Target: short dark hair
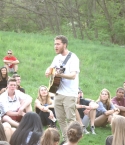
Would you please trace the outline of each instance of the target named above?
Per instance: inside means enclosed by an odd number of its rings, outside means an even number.
[[[12,50],[9,50],[6,52],[10,51],[12,54]]]
[[[7,85],[8,84],[11,82],[16,82],[16,79],[15,78],[11,78],[7,81]]]
[[[13,73],[12,78],[21,77],[21,76],[17,74],[14,74]]]
[[[124,91],[125,94],[125,91],[123,87],[119,87],[118,89],[117,87],[116,93],[120,90]]]
[[[67,47],[68,43],[68,39],[63,35],[60,35],[56,36],[54,40],[59,40],[57,39],[61,40],[64,45],[65,43]]]

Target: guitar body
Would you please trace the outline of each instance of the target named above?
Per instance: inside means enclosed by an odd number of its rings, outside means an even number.
[[[63,68],[52,68],[50,77],[49,86],[49,92],[53,93],[57,93],[56,92],[58,89],[60,84],[61,78],[62,77],[56,77],[55,75],[56,71],[58,73],[63,73],[65,70],[65,68],[61,69]]]
[[[54,77],[53,83],[49,90],[49,92],[56,93],[56,92],[58,89],[60,84],[61,78],[62,77]]]

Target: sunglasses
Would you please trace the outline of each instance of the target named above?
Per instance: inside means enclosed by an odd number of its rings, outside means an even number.
[[[13,53],[9,53],[7,54],[11,54]]]

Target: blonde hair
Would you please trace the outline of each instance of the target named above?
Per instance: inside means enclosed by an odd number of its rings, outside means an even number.
[[[55,142],[59,142],[60,140],[60,135],[58,130],[54,128],[48,128],[48,130],[47,128],[41,138],[40,143],[40,145],[54,145]]]
[[[107,98],[105,105],[106,103],[106,109],[109,110],[110,110],[111,104],[111,97],[110,93],[108,89],[105,88],[101,90],[98,100],[96,102],[102,101],[102,100],[101,96],[103,91],[105,91],[108,95],[108,100]]]
[[[125,143],[125,117],[118,115],[114,115],[112,120],[112,124],[110,125],[112,125],[112,129],[113,137],[112,145],[124,145]]]
[[[46,103],[47,104],[52,104],[52,101],[50,97],[49,92],[47,87],[43,85],[41,85],[38,90],[38,95],[37,99],[40,101],[41,105],[45,105],[43,103],[42,95],[41,97],[40,90],[42,86],[44,88],[47,89]]]

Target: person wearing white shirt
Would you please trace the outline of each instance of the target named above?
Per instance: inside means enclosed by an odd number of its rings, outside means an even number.
[[[3,93],[2,93],[0,97],[0,101],[3,107],[4,116],[3,114],[2,119],[3,122],[7,122],[13,126],[16,127],[18,126],[21,119],[25,114],[27,112],[33,111],[32,110],[31,104],[32,100],[32,97],[26,94],[25,94],[18,90],[16,90],[17,84],[16,85],[16,80],[12,78],[8,80],[7,85],[7,90]]]
[[[54,98],[54,107],[56,114],[57,119],[59,122],[60,127],[65,141],[66,139],[66,129],[67,123],[68,122],[75,121],[76,119],[76,113],[75,115],[76,107],[76,103],[78,95],[79,77],[79,71],[80,73],[79,66],[79,60],[77,56],[72,52],[71,52],[67,49],[68,41],[66,37],[62,35],[58,35],[60,36],[56,36],[54,43],[54,48],[57,55],[55,57],[53,61],[46,71],[45,74],[47,77],[51,74],[51,69],[54,68],[60,68],[64,67],[65,69],[66,70],[62,73],[55,73],[56,77],[61,77],[61,79],[59,87]],[[70,54],[70,57],[67,62],[63,67],[63,65],[66,59]],[[67,121],[66,123],[66,119]]]

